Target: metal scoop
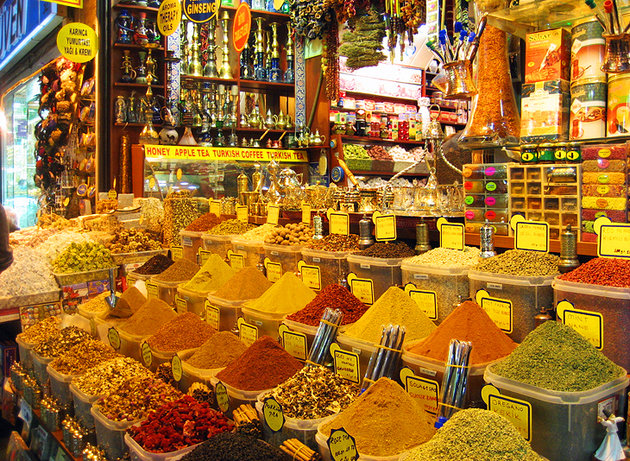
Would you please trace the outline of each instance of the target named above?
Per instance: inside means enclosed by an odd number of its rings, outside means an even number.
[[[117,297],[115,293],[116,289],[115,280],[114,274],[115,268],[111,268],[110,267],[109,272],[110,295],[106,298],[107,302],[112,309],[114,309],[115,308],[119,298]]]

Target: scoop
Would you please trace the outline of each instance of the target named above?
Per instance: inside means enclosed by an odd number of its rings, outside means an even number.
[[[115,291],[116,289],[114,277],[114,272],[115,268],[111,268],[110,267],[109,272],[110,295],[106,298],[107,302],[112,309],[114,309],[115,308],[119,298],[116,296]]]

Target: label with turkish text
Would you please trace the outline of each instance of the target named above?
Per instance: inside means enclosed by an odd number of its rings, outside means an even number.
[[[355,439],[342,428],[331,431],[327,444],[333,461],[355,461],[359,459],[359,455],[356,446]]]
[[[333,212],[329,214],[329,234],[349,235],[350,220],[348,213],[338,212]]]
[[[321,291],[321,274],[319,266],[301,265],[300,268],[303,283],[307,286],[313,290],[317,291]]]
[[[159,290],[157,285],[153,282],[146,282],[145,284],[147,292],[147,297],[150,298],[158,298],[159,296]]]
[[[558,317],[560,321],[574,329],[583,336],[595,347],[599,350],[602,350],[604,346],[604,326],[603,315],[599,313],[575,308],[573,304],[565,300],[558,303],[557,308]]]
[[[173,260],[180,259],[184,258],[183,257],[183,247],[181,246],[175,246],[171,247],[171,253]],[[192,246],[192,241],[189,237],[190,243],[191,244],[186,246]]]
[[[173,377],[176,382],[180,382],[182,378],[183,372],[182,366],[182,362],[179,356],[175,355],[176,356],[173,356],[171,365],[172,367],[172,371]]]
[[[438,318],[437,299],[437,295],[435,291],[419,290],[412,284],[406,284],[405,290],[411,298],[417,303],[420,308],[431,320],[435,320]]]
[[[215,394],[217,402],[218,408],[219,406],[220,411],[225,412],[229,409],[229,397],[226,386],[222,382],[218,382],[215,386]]]
[[[488,315],[501,330],[509,334],[513,332],[513,306],[511,301],[507,299],[496,298],[484,295],[482,295],[478,301],[481,307],[485,310]]]
[[[144,341],[141,345],[141,354],[143,362],[146,367],[150,367],[152,363],[152,352],[150,347],[146,341]]]
[[[397,239],[396,216],[392,215],[383,215],[375,217],[375,239],[378,241],[392,241]]]
[[[515,231],[515,248],[519,250],[525,250],[541,252],[549,252],[549,224],[545,222],[524,221],[516,222]]]
[[[308,352],[307,339],[305,334],[286,329],[281,327],[281,336],[283,345],[285,350],[294,357],[301,360],[306,360]]]
[[[243,343],[249,347],[258,339],[258,328],[255,326],[247,323],[241,319],[239,319],[239,337]]]
[[[440,246],[444,248],[452,249],[457,250],[464,250],[464,225],[460,223],[444,223],[440,228]]]
[[[115,327],[111,327],[108,331],[108,340],[111,346],[114,350],[119,350],[121,346],[121,342],[119,334]]]
[[[339,348],[330,347],[333,354],[333,358],[335,373],[343,378],[356,383],[360,383],[360,376],[359,355],[353,352],[343,350]]]
[[[237,220],[244,223],[248,223],[249,221],[248,208],[247,206],[237,206],[236,208],[236,212]]]
[[[228,250],[228,256],[230,263],[230,265],[233,269],[238,270],[242,269],[244,266],[244,255],[236,253],[235,254],[232,250]]]
[[[598,256],[612,258],[630,258],[630,224],[604,224],[599,227],[598,242]]]
[[[269,397],[264,400],[263,405],[263,415],[265,422],[270,429],[274,432],[279,432],[283,427],[285,422],[285,418],[283,414],[282,406],[272,397]]]
[[[220,215],[221,217],[221,201],[219,200],[211,200],[209,205],[210,209],[210,213],[214,214],[219,217]]]
[[[278,225],[280,212],[280,206],[278,205],[268,205],[267,210],[267,219],[266,223],[274,225]]]
[[[175,294],[175,301],[176,311],[179,313],[184,313],[188,311],[188,305],[187,301],[179,296],[179,294]]]
[[[408,368],[403,368],[400,373],[400,377],[408,394],[427,412],[436,416],[438,410],[439,392],[439,385],[436,381],[416,376],[414,374],[412,370]]]
[[[206,322],[216,330],[219,331],[220,316],[220,312],[219,308],[214,306],[207,300],[206,300],[204,304],[205,315],[206,317]]]
[[[309,205],[302,205],[301,209],[302,215],[301,219],[302,223],[309,225],[311,224],[311,206]]]
[[[278,281],[282,276],[282,267],[281,263],[272,262],[270,261],[266,261],[265,266],[267,274],[268,281],[274,282]]]
[[[373,281],[370,279],[365,279],[355,278],[350,281],[352,294],[356,297],[362,302],[371,306],[374,302],[374,296]]]
[[[482,390],[482,397],[487,406],[488,410],[493,411],[504,417],[512,423],[526,440],[530,441],[532,432],[532,407],[529,402],[512,397],[508,397],[501,394],[499,390],[490,385],[486,385]]]
[[[199,265],[202,266],[205,264],[212,254],[212,252],[210,251],[204,250],[200,248],[198,251],[199,262],[200,261]]]

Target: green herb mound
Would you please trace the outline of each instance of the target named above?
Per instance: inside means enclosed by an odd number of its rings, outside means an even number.
[[[606,357],[574,329],[559,322],[547,321],[526,336],[522,343],[506,358],[491,367],[490,371],[498,375],[515,381],[550,390],[566,392],[578,392],[590,390],[625,375],[625,371]]]

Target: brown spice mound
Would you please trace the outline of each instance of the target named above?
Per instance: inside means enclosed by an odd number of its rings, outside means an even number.
[[[190,312],[186,312],[178,316],[174,319],[162,326],[157,332],[147,339],[149,346],[153,349],[162,352],[175,352],[199,347],[213,335],[217,332],[207,323],[202,320],[197,314]]]
[[[224,330],[212,336],[192,355],[185,362],[194,367],[202,369],[208,369],[223,368],[240,356],[248,347],[233,334]]]
[[[476,303],[472,301],[465,301],[452,312],[438,327],[434,332],[411,348],[409,352],[441,361],[446,361],[448,357],[448,352],[451,339],[455,339],[472,342],[472,349],[470,363],[474,365],[484,363],[508,356],[518,345],[502,331],[496,325],[484,310]]]
[[[177,317],[176,312],[168,304],[161,300],[156,298],[151,298],[144,303],[131,317],[120,326],[120,329],[132,335],[147,336],[154,334],[163,325]]]
[[[215,292],[213,296],[221,299],[232,300],[245,300],[254,299],[260,297],[272,284],[256,267],[248,266],[240,270]]]
[[[165,282],[172,282],[185,281],[189,280],[199,271],[200,267],[192,261],[185,259],[179,259],[173,264],[161,273],[153,277],[154,280]]]
[[[231,363],[223,370],[217,374],[217,378],[239,390],[252,391],[263,391],[274,387],[292,376],[302,368],[302,364],[283,349],[278,342],[268,336],[262,336],[255,342],[239,357]]]

